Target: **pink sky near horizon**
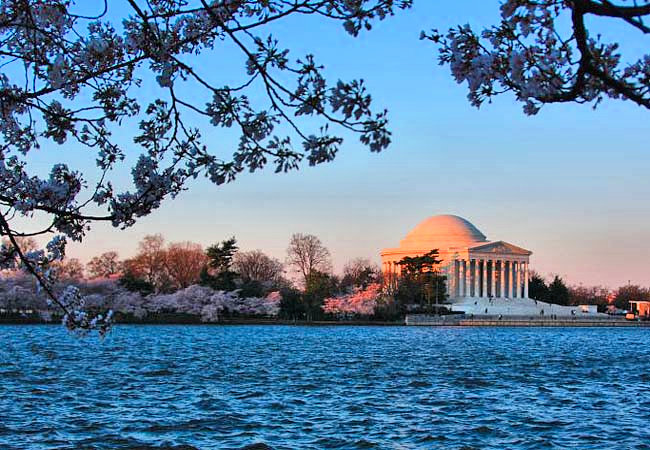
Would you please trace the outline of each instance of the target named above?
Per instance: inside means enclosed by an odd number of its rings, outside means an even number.
[[[428,216],[439,214],[456,214],[469,220],[491,240],[505,240],[533,251],[530,267],[544,275],[558,274],[571,284],[604,285],[613,288],[629,282],[649,286],[648,231],[620,215],[601,216],[597,221],[588,206],[572,214],[548,215],[534,218],[508,210],[519,203],[483,203],[478,198],[461,204],[442,198],[419,205],[412,201],[400,201],[395,196],[375,197],[370,203],[362,191],[361,180],[347,179],[345,183],[350,195],[329,191],[323,186],[325,174],[309,174],[310,169],[304,172],[265,181],[267,190],[262,194],[253,190],[247,181],[226,187],[226,193],[211,195],[209,190],[184,193],[179,199],[167,202],[161,209],[126,231],[115,230],[105,224],[95,227],[83,244],[70,244],[69,255],[85,260],[102,251],[117,250],[123,258],[135,254],[138,241],[147,234],[162,233],[169,242],[187,240],[198,242],[206,246],[235,235],[242,250],[260,249],[283,261],[289,239],[294,231],[318,235],[332,254],[335,271],[340,273],[345,262],[354,257],[366,257],[378,263],[380,249],[396,246],[406,233]],[[322,167],[323,172],[335,171],[335,168]]]

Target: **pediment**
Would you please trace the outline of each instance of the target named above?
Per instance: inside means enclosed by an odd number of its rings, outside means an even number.
[[[527,256],[531,255],[533,253],[530,251],[525,249],[503,241],[496,241],[483,244],[476,245],[468,248],[472,252],[488,253],[499,254],[505,254]]]

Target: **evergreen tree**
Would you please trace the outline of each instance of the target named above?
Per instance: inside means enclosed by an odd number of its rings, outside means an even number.
[[[529,297],[536,300],[545,302],[549,302],[549,289],[542,277],[535,273],[534,272],[529,280]]]
[[[441,261],[438,259],[439,253],[438,249],[433,249],[424,255],[413,257],[405,257],[398,263],[406,273],[413,274],[419,274],[428,272],[432,272],[437,270]]]
[[[280,310],[279,315],[281,318],[293,320],[303,319],[306,314],[306,309],[305,304],[303,301],[301,293],[297,289],[291,288],[285,288],[280,291],[282,298],[280,302]]]
[[[435,306],[446,302],[447,298],[447,294],[446,277],[440,274],[439,267],[441,262],[438,258],[439,253],[436,248],[423,255],[414,257],[404,257],[399,263],[402,268],[402,274],[398,280],[395,298],[398,304],[402,305],[402,310],[406,304],[418,304],[422,308],[429,312],[437,312],[440,308]]]
[[[550,283],[548,288],[549,292],[549,297],[548,301],[552,303],[565,306],[569,304],[570,298],[570,293],[568,288],[564,282],[560,277],[556,275],[553,281]]]
[[[127,270],[120,278],[117,283],[119,284],[129,291],[136,292],[140,293],[143,296],[149,295],[155,291],[154,285],[146,280],[137,276],[132,272]]]
[[[234,236],[217,244],[215,244],[207,248],[206,254],[209,260],[208,263],[209,267],[219,272],[229,271],[231,267],[234,255],[239,249],[236,243],[236,239]]]
[[[303,295],[303,299],[307,316],[307,320],[317,320],[323,316],[322,306],[325,298],[334,297],[338,292],[338,281],[335,276],[322,272],[314,270],[307,279],[305,291]]]
[[[239,275],[231,269],[234,256],[238,250],[235,236],[207,248],[206,253],[208,260],[208,267],[204,267],[199,275],[200,284],[219,290],[231,291],[237,288],[235,281]]]

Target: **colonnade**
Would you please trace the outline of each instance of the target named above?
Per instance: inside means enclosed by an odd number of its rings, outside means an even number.
[[[396,287],[398,279],[401,274],[401,265],[396,261],[390,261],[382,263],[382,272],[385,278],[385,282],[392,287]]]
[[[503,259],[490,259],[472,258],[452,261],[449,280],[453,281],[450,285],[450,297],[496,297],[519,298],[528,298],[528,286],[529,270],[527,261]]]
[[[449,298],[462,297],[485,297],[528,298],[528,287],[529,271],[528,262],[524,261],[507,259],[470,258],[469,259],[452,260],[446,271]],[[401,267],[397,261],[383,263],[382,270],[389,283],[395,283],[401,272]]]
[[[382,271],[384,274],[391,275],[397,275],[397,276],[401,274],[401,265],[396,261],[392,261],[390,262],[384,262],[382,267]]]

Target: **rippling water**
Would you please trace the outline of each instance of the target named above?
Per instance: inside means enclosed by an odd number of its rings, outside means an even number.
[[[117,326],[106,341],[72,338],[57,326],[0,326],[0,448],[113,448],[189,446],[200,448],[239,448],[259,442],[274,448],[499,448],[510,447],[650,448],[650,329],[605,329],[342,327],[222,326]]]

